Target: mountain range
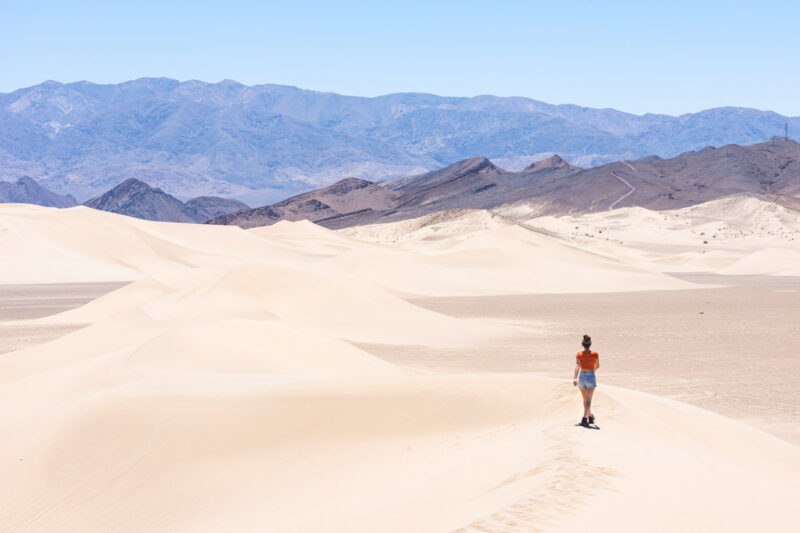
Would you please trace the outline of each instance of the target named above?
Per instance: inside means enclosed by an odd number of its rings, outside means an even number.
[[[668,159],[650,156],[636,160],[624,160],[583,170],[556,156],[536,163],[518,172],[502,169],[486,158],[471,158],[429,173],[378,183],[353,178],[270,205],[214,218],[208,224],[233,224],[246,228],[271,224],[280,220],[308,219],[329,228],[336,228],[409,219],[442,210],[460,208],[499,208],[512,217],[516,209],[526,217],[603,211],[617,207],[636,206],[659,210],[680,208],[739,193],[751,194],[794,209],[800,209],[800,144],[790,140],[775,139],[748,146],[730,145],[690,152]]]
[[[380,182],[349,177],[330,185],[294,196],[279,202],[252,209],[241,201],[217,197],[198,197],[185,202],[140,180],[130,178],[83,204],[89,207],[149,220],[237,225],[246,228],[268,225],[281,220],[310,220],[330,228],[403,220],[449,209],[499,209],[512,219],[516,211],[525,216],[584,213],[628,206],[639,206],[657,210],[679,208],[740,193],[758,196],[790,208],[800,209],[800,144],[787,139],[778,139],[747,146],[732,145],[689,152],[667,159],[651,156],[635,160],[624,160],[586,169],[572,165],[557,155],[536,162],[516,172],[501,168],[485,157],[470,158],[431,172]],[[0,202],[30,203],[58,207],[70,207],[76,204],[74,198],[52,193],[27,176],[14,183],[0,182]]]
[[[783,132],[787,123],[791,133],[800,129],[800,118],[745,108],[719,108],[675,117],[655,114],[635,115],[610,109],[595,109],[571,105],[553,105],[522,97],[445,97],[428,94],[403,93],[367,98],[311,91],[280,85],[247,86],[230,80],[217,83],[183,82],[165,78],[145,78],[108,86],[86,82],[64,84],[52,81],[0,95],[0,181],[14,181],[28,175],[52,191],[86,201],[129,177],[143,180],[180,199],[211,195],[233,197],[258,205],[270,203],[350,177],[372,181],[418,175],[482,154],[499,166],[518,173],[532,162],[558,153],[571,164],[584,167],[651,156],[670,157],[711,145],[748,144],[764,141]]]

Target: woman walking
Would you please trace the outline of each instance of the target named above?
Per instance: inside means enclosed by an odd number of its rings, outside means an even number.
[[[580,425],[586,427],[595,422],[595,418],[591,410],[592,396],[597,385],[596,382],[595,372],[599,367],[599,357],[598,353],[590,350],[592,339],[587,335],[583,335],[582,345],[584,350],[576,354],[576,362],[573,385],[580,389],[583,399],[584,412],[581,420]]]

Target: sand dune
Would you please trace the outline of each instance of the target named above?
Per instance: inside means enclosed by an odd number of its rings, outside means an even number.
[[[350,228],[339,232],[352,238],[392,246],[394,250],[383,249],[378,252],[364,248],[339,256],[337,265],[360,276],[388,285],[405,294],[449,296],[486,294],[604,292],[687,288],[692,286],[649,269],[622,262],[616,258],[589,252],[560,242],[510,221],[483,211],[461,211],[442,213],[413,220],[379,225]]]
[[[364,343],[457,347],[491,343],[515,331],[508,325],[453,318],[410,304],[401,295],[435,295],[688,289],[694,285],[668,277],[639,259],[584,250],[485,213],[468,212],[436,221],[335,233],[308,223],[282,223],[254,230],[147,222],[81,208],[58,210],[0,205],[1,283],[120,279],[134,282],[75,310],[23,323],[85,323],[89,326],[47,343],[0,355],[0,476],[0,531],[479,531],[584,530],[589,516],[593,530],[724,530],[785,529],[795,522],[791,506],[800,487],[800,448],[739,423],[687,405],[628,390],[604,386],[596,398],[602,431],[575,429],[576,393],[569,382],[528,374],[425,374],[389,364],[353,344]]]
[[[267,374],[273,376],[328,378],[370,376],[402,373],[401,369],[385,363],[341,341],[320,334],[314,329],[288,325],[280,322],[246,319],[219,319],[206,322],[198,321],[189,326],[175,327],[140,346],[127,357],[126,366],[136,370],[164,372],[185,370],[234,374]]]
[[[800,213],[764,200],[746,195],[735,195],[726,198],[681,209],[658,212],[636,207],[573,217],[541,217],[528,220],[527,224],[549,231],[560,239],[609,256],[625,258],[626,262],[642,267],[651,266],[661,271],[708,272],[731,274],[797,275],[800,271]]]
[[[601,432],[578,430],[566,422],[574,409],[574,392],[568,384],[527,375],[429,376],[279,383],[266,378],[252,379],[194,373],[163,378],[138,379],[39,413],[39,421],[15,420],[13,437],[0,445],[8,462],[3,476],[15,490],[3,496],[3,530],[258,530],[265,524],[273,531],[372,531],[527,530],[531,527],[579,531],[589,515],[596,530],[640,529],[654,522],[669,530],[720,528],[725,530],[782,529],[790,522],[793,497],[800,485],[800,455],[796,447],[719,416],[657,398],[606,388],[596,407],[606,414]],[[584,503],[576,510],[575,497]]]
[[[742,275],[764,274],[775,275],[800,276],[800,245],[796,250],[777,248],[765,248],[745,255],[718,271],[723,274]]]
[[[257,259],[270,254],[269,243],[232,228],[219,227],[210,230],[199,225],[171,223],[155,223],[82,207],[58,210],[22,204],[3,204],[0,208],[0,247],[13,260],[0,262],[0,278],[5,283],[22,283],[136,280],[150,273],[184,270],[188,267],[223,265],[234,265],[248,258]]]
[[[436,213],[417,218],[390,223],[358,226],[340,230],[336,233],[352,236],[362,241],[373,242],[385,244],[420,243],[433,243],[451,238],[461,238],[481,231],[499,229],[512,223],[509,219],[484,210],[455,209]]]

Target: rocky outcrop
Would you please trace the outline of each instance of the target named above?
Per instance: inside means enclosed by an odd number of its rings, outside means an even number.
[[[85,206],[147,220],[174,222],[196,222],[195,213],[182,202],[176,198],[135,178],[126,180],[103,194],[84,203]]]
[[[59,195],[39,185],[36,181],[31,178],[26,176],[14,183],[0,182],[0,203],[24,203],[58,208],[71,207],[77,205],[76,199],[69,195]]]
[[[187,209],[192,213],[194,220],[199,222],[203,222],[222,215],[236,213],[250,209],[250,206],[242,202],[233,199],[210,196],[204,196],[191,199],[186,202]]]

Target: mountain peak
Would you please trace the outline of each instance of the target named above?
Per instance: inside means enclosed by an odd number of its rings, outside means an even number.
[[[536,171],[548,168],[561,168],[576,169],[580,168],[569,163],[557,154],[555,154],[548,158],[534,162],[522,171],[526,172]]]
[[[143,181],[136,178],[129,178],[116,185],[112,190],[119,188],[120,189],[134,189],[132,188],[141,189],[156,189],[147,183]]]
[[[128,178],[107,192],[84,203],[88,207],[148,220],[152,220],[176,222],[195,222],[191,212],[183,202],[161,190],[135,178]]]
[[[38,183],[35,180],[28,176],[23,176],[16,182],[18,185],[22,185],[28,187],[40,187]]]
[[[214,217],[250,209],[246,204],[232,199],[209,196],[197,197],[185,203],[160,189],[136,178],[129,178],[120,183],[107,192],[84,203],[88,207],[148,220],[172,222],[203,222]]]
[[[457,163],[454,165],[463,165],[463,174],[482,173],[490,172],[495,173],[503,173],[507,171],[497,166],[485,157],[478,157],[474,158],[470,158]]]
[[[385,182],[384,186],[393,190],[404,190],[416,187],[423,187],[436,186],[449,181],[459,180],[463,178],[487,175],[498,175],[507,173],[507,171],[497,166],[485,157],[475,157],[458,161],[446,167],[423,174]]]
[[[156,194],[160,193],[170,196],[160,189],[152,186],[149,184],[137,178],[128,178],[107,191],[104,195],[113,194],[119,195],[122,194],[132,194],[152,192]]]
[[[346,194],[354,190],[369,187],[370,185],[374,185],[374,182],[358,178],[348,177],[338,181],[331,185],[322,189],[323,192],[326,192],[331,194],[340,195]]]
[[[71,207],[77,205],[75,199],[69,195],[63,196],[55,193],[43,187],[35,180],[28,176],[23,176],[14,183],[0,182],[0,203],[10,202],[13,203],[25,203],[50,207]]]

